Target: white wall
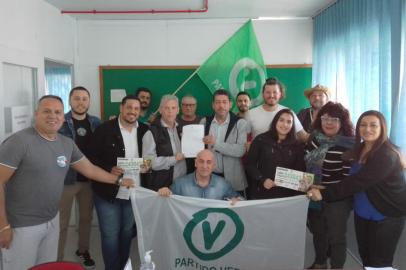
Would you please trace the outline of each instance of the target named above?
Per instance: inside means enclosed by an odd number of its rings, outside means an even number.
[[[74,63],[74,56],[76,32],[76,21],[69,16],[63,15],[55,8],[42,0],[12,0],[8,1],[0,1],[0,97],[0,141],[4,131],[4,106],[2,100],[6,98],[8,89],[5,90],[3,74],[3,63],[10,63],[29,67],[37,69],[38,93],[38,97],[44,94],[44,59],[47,58],[63,62]]]
[[[92,93],[92,104],[90,112],[97,115],[100,113],[99,84],[98,66],[103,65],[199,65],[244,23],[246,19],[234,19],[220,20],[211,20],[141,21],[77,21],[78,46],[75,64],[75,84],[87,86]],[[312,57],[312,20],[301,20],[254,21],[254,26],[266,64],[310,64]]]

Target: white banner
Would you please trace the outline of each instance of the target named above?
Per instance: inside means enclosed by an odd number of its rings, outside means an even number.
[[[141,188],[136,188],[131,198],[138,234],[138,242],[141,262],[146,251],[153,250],[152,259],[155,263],[157,270],[237,270],[304,269],[304,264],[307,210],[308,206],[308,199],[304,196],[268,200],[242,201],[233,206],[227,201],[192,198],[174,195],[169,198],[159,197],[156,192]]]

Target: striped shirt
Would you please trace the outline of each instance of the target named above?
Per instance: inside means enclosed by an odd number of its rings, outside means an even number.
[[[350,162],[342,160],[343,153],[348,150],[346,147],[336,145],[329,148],[326,153],[322,166],[322,175],[321,184],[325,184],[325,185],[337,183],[341,181],[344,178],[349,175],[349,173],[351,166]],[[320,145],[314,137],[313,140],[307,145],[305,150],[306,154],[318,148]]]

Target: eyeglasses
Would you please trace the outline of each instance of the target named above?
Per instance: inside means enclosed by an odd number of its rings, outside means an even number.
[[[340,123],[340,119],[338,117],[334,117],[322,116],[321,119],[322,122],[327,123],[337,124]]]
[[[185,107],[193,107],[197,105],[195,104],[190,104],[182,103],[181,105]]]

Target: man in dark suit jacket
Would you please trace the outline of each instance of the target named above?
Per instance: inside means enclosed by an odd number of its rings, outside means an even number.
[[[124,173],[123,169],[117,166],[117,158],[135,158],[142,157],[142,139],[148,128],[148,126],[138,121],[141,108],[139,99],[133,95],[129,95],[123,98],[120,107],[120,113],[119,117],[108,121],[99,126],[95,131],[93,140],[91,144],[91,159],[94,163],[113,174],[120,175]],[[98,217],[101,234],[103,258],[106,270],[110,270],[123,269],[129,257],[131,241],[134,234],[135,223],[130,199],[122,199],[116,197],[119,191],[119,187],[115,185],[105,184],[93,184],[94,200],[96,210]],[[135,185],[140,185],[140,177],[137,177]]]

